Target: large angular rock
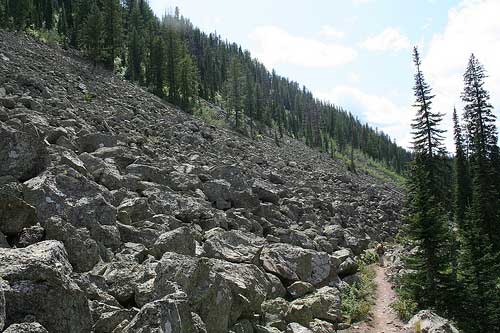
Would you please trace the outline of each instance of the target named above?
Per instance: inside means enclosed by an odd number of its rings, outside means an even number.
[[[91,237],[103,248],[117,249],[121,243],[119,232],[116,226],[116,208],[109,203],[112,197],[109,191],[66,165],[61,165],[50,169],[38,176],[26,182],[23,194],[26,201],[37,208],[37,217],[43,228],[47,220],[54,216],[58,216],[76,228],[86,228],[89,232]]]
[[[46,239],[51,239],[60,241],[64,244],[68,254],[68,258],[73,267],[74,271],[79,272],[83,272],[91,270],[97,263],[100,259],[98,244],[92,239],[90,237],[88,230],[84,228],[76,228],[72,225],[64,221],[58,217],[51,217],[45,224]]]
[[[195,256],[196,244],[193,235],[192,231],[187,227],[183,227],[164,233],[158,238],[153,247],[151,253],[159,260],[165,252],[173,252],[181,254]]]
[[[0,231],[6,235],[14,236],[19,234],[25,228],[31,227],[37,223],[36,212],[35,208],[22,200],[11,196],[0,199]]]
[[[429,310],[422,310],[412,317],[406,326],[406,328],[412,330],[416,329],[417,325],[420,327],[420,332],[425,333],[459,333],[459,330],[448,320],[439,316],[433,312]]]
[[[314,319],[319,319],[334,323],[341,321],[341,305],[340,294],[337,289],[329,287],[323,287],[312,294],[300,299],[295,300],[291,302],[287,311],[286,316],[287,321],[292,322],[296,322],[306,326]]]
[[[116,146],[117,142],[116,138],[110,135],[99,133],[91,133],[93,134],[88,134],[78,138],[78,143],[80,151],[89,153],[93,152],[99,148],[106,147],[111,147]]]
[[[308,328],[297,323],[293,322],[289,324],[288,323],[286,333],[315,333]]]
[[[2,332],[7,333],[49,333],[40,323],[36,322],[31,322],[27,323],[23,323],[13,324],[8,327],[5,331]]]
[[[274,187],[274,186],[265,182],[261,180],[255,180],[252,186],[252,190],[257,196],[261,201],[268,202],[275,204],[279,204],[279,197],[278,192]]]
[[[84,294],[71,279],[72,268],[68,260],[63,244],[57,241],[45,241],[20,249],[0,249],[0,278],[6,281],[7,285],[4,291],[6,308],[6,325],[18,322],[23,322],[25,316],[32,316],[51,332],[91,332],[91,318],[87,300]]]
[[[180,293],[171,294],[143,306],[140,311],[122,331],[124,333],[196,333],[197,331],[194,324],[192,315],[190,311],[188,298],[185,293],[179,292]]]
[[[223,332],[227,331],[230,324],[230,314],[233,301],[233,294],[226,280],[212,270],[211,265],[207,259],[201,259],[169,252],[166,252],[163,256],[156,270],[157,275],[154,281],[153,286],[155,297],[162,297],[176,291],[180,287],[188,296],[192,307],[192,311],[198,313],[205,324],[208,332]]]
[[[122,305],[128,307],[133,306],[137,303],[136,296],[139,286],[155,277],[155,273],[156,263],[149,263],[139,264],[133,261],[113,261],[105,266],[102,275],[106,283],[107,291],[110,294]]]
[[[239,317],[249,318],[260,313],[262,301],[263,303],[271,292],[272,284],[267,277],[266,273],[253,264],[242,264],[230,263],[219,260],[212,259],[211,262],[213,271],[217,273],[228,284],[232,294],[233,302],[231,306],[231,319],[234,323]]]
[[[278,243],[268,246],[263,249],[260,257],[263,267],[269,272],[277,275],[281,278],[289,282],[300,281],[308,282],[314,285],[319,285],[328,280],[335,271],[331,264],[328,254],[324,252],[319,252],[285,244]]]
[[[42,171],[45,166],[47,154],[43,138],[38,135],[36,129],[29,132],[24,132],[18,131],[0,122],[0,177],[10,175],[21,181],[27,180],[35,176]]]
[[[208,238],[203,245],[204,255],[208,257],[220,259],[231,262],[238,263],[251,263],[258,264],[260,252],[265,244],[265,240],[262,238],[246,232],[236,230],[226,231],[219,229]]]
[[[131,164],[126,167],[126,170],[128,173],[138,177],[143,181],[151,182],[163,185],[168,185],[168,179],[165,170],[152,166],[141,164]]]
[[[227,209],[231,208],[231,204],[230,200],[231,200],[230,190],[231,184],[227,181],[220,179],[212,180],[204,183],[202,187],[203,192],[207,196],[208,200],[214,204],[217,209]]]

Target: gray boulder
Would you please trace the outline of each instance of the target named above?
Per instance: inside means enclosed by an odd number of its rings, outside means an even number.
[[[459,330],[448,320],[436,314],[430,310],[422,310],[412,317],[406,326],[407,329],[415,329],[418,325],[420,328],[420,332],[425,333],[459,333]]]
[[[116,146],[117,142],[116,138],[110,135],[99,133],[92,133],[79,137],[77,141],[81,152],[85,152],[90,153],[95,151],[99,148],[104,147],[111,147]]]
[[[249,233],[237,230],[225,231],[219,228],[219,231],[211,235],[205,242],[203,246],[204,255],[208,257],[214,258],[236,263],[251,263],[258,264],[260,252],[266,241],[262,238]]]
[[[193,320],[190,310],[188,296],[184,293],[179,293],[171,294],[143,306],[139,312],[121,332],[125,333],[193,333],[197,332]]]
[[[212,180],[204,183],[202,187],[203,193],[207,196],[208,200],[214,204],[217,209],[227,209],[231,208],[231,204],[230,199],[231,199],[230,190],[231,184],[225,180],[219,179],[215,179],[217,180]]]
[[[74,271],[79,272],[83,272],[91,270],[97,263],[100,259],[98,244],[92,239],[90,237],[88,230],[84,228],[76,228],[69,223],[65,222],[58,217],[51,217],[45,224],[46,239],[51,239],[60,241],[64,244],[68,254],[68,258],[73,267]]]
[[[49,333],[40,323],[36,322],[30,322],[28,323],[19,323],[10,325],[5,331],[2,332],[6,333]]]
[[[293,322],[287,325],[286,333],[313,333],[310,329],[297,323]]]
[[[4,291],[6,308],[6,325],[18,322],[23,322],[25,316],[34,316],[49,332],[91,332],[91,319],[87,300],[84,294],[70,278],[72,268],[68,260],[63,244],[57,241],[45,241],[20,249],[0,249],[0,277],[8,283]]]
[[[0,177],[8,175],[12,176],[19,180],[24,181],[29,179],[35,176],[42,171],[45,166],[47,153],[43,138],[38,135],[36,130],[25,132],[18,131],[0,122]]]
[[[341,321],[341,304],[340,293],[337,289],[329,287],[324,287],[311,294],[306,296],[306,297],[292,301],[290,304],[286,314],[286,318],[288,322],[296,322],[306,326],[314,319],[319,319],[334,323]]]
[[[329,255],[325,252],[320,252],[280,243],[269,245],[263,249],[260,257],[263,267],[269,272],[277,275],[283,279],[290,282],[299,281],[303,281],[308,282],[314,285],[318,285],[328,280],[331,275],[336,272],[330,263]]]
[[[274,204],[278,204],[279,202],[279,197],[278,192],[274,187],[274,186],[265,182],[261,180],[255,180],[252,187],[252,192],[255,193],[260,200],[265,202],[269,202]]]
[[[44,237],[45,233],[45,229],[38,225],[35,225],[28,228],[23,229],[19,235],[18,239],[15,244],[16,247],[26,247],[41,241]]]
[[[6,235],[17,236],[25,228],[33,226],[37,223],[36,210],[33,206],[20,199],[10,196],[0,199],[0,231]]]
[[[182,227],[171,231],[166,232],[159,236],[154,245],[151,251],[154,256],[159,260],[165,252],[173,252],[185,255],[195,256],[196,246],[195,240],[192,231],[187,227]]]

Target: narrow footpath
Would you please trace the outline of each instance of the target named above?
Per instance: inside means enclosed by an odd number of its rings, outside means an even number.
[[[358,325],[354,324],[350,331],[352,333],[412,333],[411,330],[404,330],[404,324],[398,317],[394,310],[390,307],[391,303],[395,301],[396,295],[391,284],[387,279],[385,274],[386,268],[377,265],[374,269],[376,273],[375,282],[377,286],[375,303],[374,303],[371,314],[371,319],[364,323]]]

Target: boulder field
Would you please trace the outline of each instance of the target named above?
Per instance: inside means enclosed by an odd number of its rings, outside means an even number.
[[[402,196],[397,187],[366,174],[351,174],[344,163],[307,147],[302,142],[286,137],[279,147],[267,136],[252,140],[227,128],[208,125],[166,103],[144,90],[85,61],[79,53],[48,46],[24,35],[0,31],[0,332],[110,332],[200,333],[331,332],[342,325],[340,288],[357,272],[356,258],[374,242],[391,238],[399,229]]]

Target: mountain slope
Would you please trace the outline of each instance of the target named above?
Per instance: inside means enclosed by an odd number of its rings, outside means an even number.
[[[303,325],[315,332],[328,332],[341,324],[339,288],[356,273],[355,258],[374,241],[392,237],[399,228],[402,197],[396,186],[366,175],[350,174],[343,162],[334,160],[287,136],[279,148],[272,139],[265,137],[256,142],[227,129],[204,124],[138,87],[107,72],[96,69],[78,53],[46,46],[25,35],[0,30],[0,297],[0,329],[16,323],[37,321],[50,332],[261,332],[298,331]]]

